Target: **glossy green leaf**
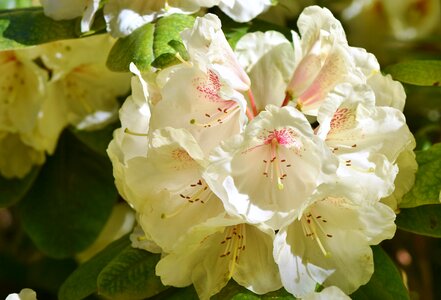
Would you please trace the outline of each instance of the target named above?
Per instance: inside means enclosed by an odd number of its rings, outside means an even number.
[[[261,299],[268,300],[290,300],[297,299],[283,288],[282,289],[262,295],[258,295],[250,291],[244,287],[237,284],[234,280],[230,280],[228,284],[217,294],[211,297],[210,299],[215,300],[257,300]],[[190,286],[185,288],[171,288],[163,292],[152,298],[152,299],[157,300],[198,300],[199,298],[193,286]]]
[[[402,279],[398,270],[393,262],[380,246],[374,246],[372,247],[374,258],[374,273],[370,280],[367,284],[362,286],[354,293],[350,297],[354,300],[369,300],[373,299],[392,300],[410,300],[409,294],[404,285]]]
[[[127,235],[114,242],[83,264],[70,275],[61,287],[58,293],[58,298],[61,300],[78,300],[83,299],[97,291],[97,279],[99,274],[106,265],[126,248],[130,246],[130,241],[128,235]]]
[[[168,288],[162,284],[160,278],[155,275],[155,267],[160,258],[160,254],[155,254],[128,246],[103,269],[99,275],[97,283],[98,287],[98,294],[111,299],[118,300],[133,300],[149,298],[158,294]]]
[[[271,299],[288,300],[297,299],[283,288],[282,289],[262,295],[258,295],[250,291],[244,287],[238,284],[234,280],[230,280],[228,284],[217,294],[210,299],[217,300],[221,300],[225,299],[234,300],[246,300]]]
[[[394,65],[388,66],[385,70],[385,72],[391,74],[394,79],[405,83],[422,86],[441,86],[441,60],[414,60],[412,61],[407,61],[399,63]]]
[[[22,199],[26,193],[30,188],[37,177],[39,172],[39,168],[33,168],[31,172],[22,179],[7,179],[0,176],[0,207],[8,207],[16,203]]]
[[[185,288],[177,288],[171,287],[163,292],[155,296],[150,298],[152,300],[199,300],[199,298],[193,286],[192,285]]]
[[[397,215],[396,224],[400,229],[412,232],[423,235],[441,238],[441,204],[435,205],[427,205],[411,208],[405,209],[401,209],[400,213]]]
[[[38,248],[51,257],[61,258],[70,256],[87,248],[96,238],[110,215],[113,205],[118,197],[115,187],[110,164],[107,160],[88,149],[66,131],[59,142],[55,155],[48,158],[33,186],[20,203],[20,210],[24,228]]]
[[[129,70],[130,62],[134,62],[141,71],[149,71],[152,65],[160,69],[173,64],[180,63],[176,56],[178,52],[185,60],[186,54],[185,47],[183,47],[180,36],[180,32],[186,28],[191,27],[194,21],[193,17],[186,15],[176,14],[162,18],[155,24],[148,24],[136,30],[129,36],[119,39],[115,44],[111,50],[107,61],[107,65],[111,70],[119,72],[125,72]]]
[[[110,52],[107,61],[107,65],[110,70],[118,72],[125,72],[129,71],[129,66],[132,61],[141,71],[146,71],[150,70],[150,63],[154,60],[153,47],[154,24],[147,24],[137,29],[128,36],[120,39],[115,43]]]
[[[116,128],[120,127],[120,122],[116,122],[109,125],[104,128],[97,130],[79,130],[73,127],[70,128],[71,132],[82,142],[91,149],[98,153],[107,157],[106,150],[109,144],[113,137],[113,132]]]
[[[404,196],[399,206],[402,208],[407,208],[430,204],[440,204],[441,178],[441,143],[434,145],[426,150],[416,152],[416,158],[418,165],[418,170],[416,176],[415,183],[412,189],[406,194]]]
[[[179,53],[183,59],[188,59],[188,55],[184,45],[182,44],[180,34],[183,30],[192,26],[194,22],[194,18],[192,16],[179,14],[175,14],[168,17],[162,18],[158,21],[155,28],[153,49],[154,51],[155,59],[152,65],[158,68],[163,68],[181,62],[176,58],[176,54]]]
[[[6,50],[36,45],[62,39],[69,39],[79,37],[79,19],[56,21],[45,16],[42,9],[43,8],[30,8],[5,11],[0,11],[0,50]]]

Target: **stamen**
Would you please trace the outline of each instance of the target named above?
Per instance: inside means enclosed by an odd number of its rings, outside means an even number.
[[[130,130],[127,128],[124,129],[124,133],[125,133],[136,136],[140,136],[147,137],[148,135],[148,133],[140,133],[134,132]]]
[[[170,218],[175,216],[182,212],[189,204],[198,203],[205,204],[210,198],[212,193],[207,184],[200,179],[196,183],[188,185],[191,193],[187,196],[184,192],[178,194],[179,198],[180,198],[186,202],[180,206],[177,210],[169,214],[164,214],[166,213],[161,214],[161,218],[164,219]],[[195,187],[197,187],[197,191],[193,191]]]
[[[226,229],[226,237],[219,243],[222,245],[226,245],[225,250],[219,257],[224,258],[229,257],[229,262],[228,271],[226,274],[226,278],[229,280],[234,274],[236,265],[239,261],[241,252],[245,250],[245,224],[240,224],[235,226],[231,226]]]
[[[316,216],[315,219],[311,212],[309,212],[301,219],[301,223],[303,231],[305,235],[305,236],[310,237],[315,240],[321,251],[325,257],[328,257],[332,254],[326,250],[320,238],[319,237],[318,233],[319,229],[327,237],[332,239],[333,235],[325,232],[324,228],[322,226],[318,221],[320,220],[324,223],[328,222],[321,216]]]
[[[207,122],[199,122],[195,119],[190,119],[190,124],[200,126],[206,128],[208,128],[222,124],[232,118],[233,115],[240,110],[240,108],[238,104],[234,102],[232,103],[234,104],[229,105],[225,108],[218,107],[216,111],[212,113],[207,113],[209,112],[204,113],[204,117],[211,119],[211,121]]]

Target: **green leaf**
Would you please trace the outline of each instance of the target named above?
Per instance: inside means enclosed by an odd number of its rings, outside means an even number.
[[[82,142],[91,149],[98,153],[107,157],[106,150],[109,144],[113,137],[113,131],[121,126],[120,122],[116,122],[109,125],[104,128],[97,130],[79,130],[74,127],[70,128],[71,132]]]
[[[0,207],[8,207],[20,201],[31,187],[37,177],[40,169],[38,168],[33,168],[30,173],[26,175],[23,179],[7,179],[0,176]]]
[[[109,245],[103,250],[88,261],[81,265],[70,275],[60,288],[58,295],[59,300],[78,300],[83,299],[97,291],[97,281],[99,274],[106,265],[126,248],[130,246],[129,236],[127,235]]]
[[[124,72],[129,71],[129,66],[131,62],[135,63],[139,70],[144,71],[150,70],[150,63],[154,60],[153,49],[153,44],[154,24],[147,24],[137,29],[128,36],[123,38],[118,39],[112,48],[107,59],[107,66],[110,70],[118,72]]]
[[[271,292],[263,295],[259,295],[255,294],[244,287],[238,284],[234,280],[230,280],[230,281],[218,294],[214,295],[211,299],[216,300],[221,300],[225,299],[234,300],[244,300],[273,299],[288,300],[297,299],[289,293],[283,288],[277,291]]]
[[[297,299],[283,288],[282,289],[262,295],[255,294],[244,287],[237,284],[234,280],[230,280],[228,284],[217,294],[211,297],[210,299],[215,300],[257,300],[261,299],[270,300],[290,300]],[[158,300],[198,300],[199,298],[193,286],[191,286],[184,288],[171,288],[151,299]]]
[[[400,213],[397,215],[396,224],[400,229],[412,232],[419,234],[428,236],[441,238],[441,204],[435,205],[426,205],[413,208],[405,209],[401,209]]]
[[[142,71],[149,71],[152,65],[158,68],[163,68],[180,62],[176,57],[177,52],[185,59],[187,56],[186,50],[181,41],[180,32],[186,28],[191,27],[194,21],[193,17],[186,15],[178,14],[174,14],[167,17],[162,18],[155,24],[148,24],[136,30],[129,36],[119,39],[115,44],[111,50],[107,62],[107,66],[112,70],[118,72],[125,72],[129,70],[130,62],[134,62],[137,67]]]
[[[55,155],[48,158],[33,186],[19,205],[24,228],[38,248],[49,256],[56,258],[62,258],[70,256],[87,248],[96,238],[107,221],[117,197],[117,193],[114,184],[110,163],[104,158],[89,150],[75,139],[67,130],[59,142]]]
[[[415,184],[411,190],[406,194],[404,196],[400,204],[399,203],[400,208],[407,208],[430,204],[440,204],[441,178],[441,173],[439,172],[441,169],[441,143],[439,143],[434,145],[426,150],[416,151],[416,160],[418,164],[418,170],[416,174]]]
[[[0,50],[7,50],[25,47],[49,42],[62,39],[67,39],[76,38],[79,36],[78,25],[79,19],[56,21],[45,16],[42,8],[27,8],[0,12]]]
[[[410,300],[409,294],[404,285],[402,279],[398,270],[393,262],[380,246],[374,246],[372,247],[374,258],[374,273],[370,280],[367,284],[360,287],[357,291],[350,295],[353,300],[369,300],[373,299],[390,300]]]
[[[158,21],[155,28],[153,49],[156,59],[154,60],[152,65],[158,68],[163,68],[181,62],[176,58],[176,54],[179,53],[183,59],[188,59],[188,55],[184,45],[182,44],[180,34],[183,30],[192,26],[195,20],[192,16],[180,14],[175,14],[168,17],[162,18]]]
[[[441,60],[413,60],[399,63],[394,65],[388,66],[385,70],[385,72],[391,74],[394,79],[405,83],[422,86],[441,86]]]
[[[199,298],[193,286],[194,285],[192,285],[185,288],[177,288],[171,287],[163,292],[155,296],[150,298],[152,300],[199,300]]]
[[[2,0],[2,2],[0,4],[0,9],[6,9],[19,8],[28,7],[32,6],[32,0]]]
[[[161,282],[159,277],[155,276],[155,267],[160,258],[160,254],[155,254],[129,246],[124,250],[107,265],[101,272],[98,277],[98,294],[110,299],[119,300],[132,300],[148,298],[154,296],[167,289]]]

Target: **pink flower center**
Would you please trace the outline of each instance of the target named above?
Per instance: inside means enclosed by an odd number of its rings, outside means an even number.
[[[269,133],[264,139],[264,144],[268,145],[276,143],[280,145],[292,145],[296,143],[297,141],[296,136],[297,136],[295,132],[292,129],[288,128],[283,128],[279,130],[275,129],[268,132]]]

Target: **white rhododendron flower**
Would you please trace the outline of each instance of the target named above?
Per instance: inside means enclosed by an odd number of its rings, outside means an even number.
[[[359,193],[356,199],[357,190],[350,185],[333,185],[329,191],[329,186],[324,187],[315,200],[304,212],[289,225],[280,229],[275,239],[274,250],[274,256],[280,270],[282,280],[285,288],[297,297],[302,297],[313,291],[317,283],[337,286],[347,293],[352,293],[361,285],[367,283],[373,272],[373,257],[370,245],[374,245],[385,239],[392,238],[395,232],[395,214],[389,207],[375,200],[376,198],[364,200],[370,195]],[[347,247],[348,242],[351,246]]]
[[[399,155],[410,145],[414,145],[413,138],[406,124],[404,116],[399,109],[384,106],[380,107],[375,106],[375,96],[372,90],[366,85],[356,85],[342,84],[337,86],[324,102],[320,108],[317,119],[320,125],[316,134],[321,137],[332,150],[335,155],[340,161],[340,166],[337,175],[347,180],[352,180],[354,185],[368,194],[375,194],[380,199],[393,193],[395,174],[399,171],[395,163]]]
[[[132,94],[120,110],[122,128],[116,130],[107,152],[113,163],[116,184],[121,194],[135,210],[140,227],[133,236],[134,246],[163,254],[155,270],[164,284],[181,287],[193,284],[200,298],[207,299],[221,290],[231,278],[251,291],[260,294],[279,289],[282,285],[297,298],[318,299],[328,296],[343,299],[369,280],[373,272],[373,255],[370,247],[394,236],[396,204],[412,182],[403,178],[415,171],[412,150],[415,144],[402,113],[405,97],[402,85],[381,74],[376,58],[365,50],[349,46],[341,25],[326,8],[310,7],[299,17],[300,36],[293,32],[293,44],[277,32],[245,34],[237,43],[236,52],[232,51],[222,31],[219,19],[211,14],[196,19],[194,26],[181,34],[190,59],[152,75],[141,74],[133,64]],[[317,283],[326,287],[322,293],[314,293]],[[394,185],[400,188],[394,193]]]
[[[286,90],[286,100],[293,100],[301,111],[308,115],[316,116],[319,108],[326,96],[336,85],[346,82],[353,84],[366,83],[370,77],[379,72],[379,65],[374,56],[363,49],[356,48],[348,46],[345,33],[340,22],[334,18],[329,10],[316,7],[307,7],[299,17],[298,24],[300,36],[293,32],[293,41],[296,67],[290,82]]]
[[[273,246],[274,232],[262,226],[258,227],[242,223],[238,219],[225,217],[223,218],[213,218],[191,230],[177,242],[174,250],[162,258],[157,265],[156,272],[164,284],[180,287],[184,287],[193,283],[200,299],[208,299],[222,289],[232,277],[238,283],[258,294],[264,294],[279,289],[281,285],[280,276],[271,253]]]
[[[397,39],[404,40],[410,40],[424,37],[435,30],[440,27],[441,8],[441,4],[439,0],[353,0],[351,4],[343,12],[343,17],[348,20],[356,18],[364,20],[363,24],[369,23],[378,28],[392,33]],[[368,27],[372,30],[372,27]]]
[[[337,161],[323,141],[315,135],[305,116],[293,107],[278,108],[274,106],[267,106],[266,110],[262,112],[250,122],[243,133],[234,137],[223,145],[219,154],[212,157],[213,164],[208,168],[207,172],[210,184],[222,199],[228,212],[244,217],[248,222],[255,223],[265,222],[274,229],[280,228],[289,214],[301,210],[309,203],[309,198],[321,184],[331,179],[337,167]]]
[[[15,293],[8,295],[5,300],[37,300],[36,292],[31,289],[27,288],[23,289],[22,289],[19,294]]]
[[[111,33],[113,37],[123,37],[128,35],[138,28],[154,21],[158,18],[177,13],[186,14],[191,14],[196,12],[201,8],[209,8],[218,5],[220,9],[234,20],[238,22],[247,22],[251,20],[274,4],[274,0],[258,0],[254,1],[234,0],[128,0],[109,0],[104,5],[104,15],[107,25],[107,31]],[[100,4],[100,0],[76,0],[72,1],[44,0],[40,0],[46,15],[56,20],[71,19],[82,16],[81,27],[82,32],[90,31],[92,22]]]
[[[0,174],[5,177],[9,178],[14,177],[23,177],[31,170],[32,166],[41,164],[44,160],[44,151],[53,152],[57,138],[56,136],[49,137],[48,141],[42,143],[38,136],[33,135],[38,131],[37,124],[42,118],[41,112],[43,108],[45,100],[44,96],[47,92],[47,86],[48,74],[43,70],[37,66],[33,60],[38,56],[36,51],[25,49],[26,50],[8,51],[0,52],[0,140]]]
[[[214,15],[210,14],[196,20],[193,28],[182,32],[183,42],[187,46],[190,57],[190,64],[179,65],[167,71],[168,76],[161,90],[162,100],[155,106],[151,123],[152,130],[170,126],[177,128],[185,128],[193,135],[206,155],[224,139],[240,132],[246,121],[245,113],[246,107],[246,101],[243,93],[250,89],[250,79],[241,67],[221,30],[220,20]]]
[[[129,88],[129,78],[126,74],[109,71],[105,65],[106,55],[94,56],[89,53],[98,50],[102,53],[108,54],[115,41],[107,35],[100,35],[77,40],[55,42],[41,46],[43,51],[41,58],[45,66],[53,71],[49,87],[52,91],[50,96],[60,98],[57,106],[64,106],[67,121],[80,129],[88,129],[103,126],[114,120],[117,113],[118,105],[115,97],[125,94]]]
[[[32,48],[20,50],[0,52],[0,67],[3,71],[0,90],[0,151],[1,155],[0,164],[0,174],[5,177],[24,177],[36,165],[41,165],[45,159],[45,154],[52,154],[55,150],[58,138],[61,132],[69,123],[80,129],[92,129],[101,127],[116,119],[118,103],[116,97],[128,92],[129,84],[127,75],[110,72],[105,65],[105,57],[96,57],[89,54],[97,50],[107,53],[114,42],[107,36],[97,36],[79,40],[59,41],[42,45]]]

